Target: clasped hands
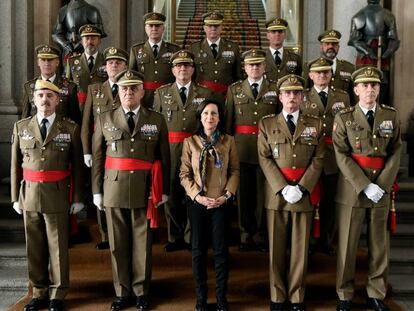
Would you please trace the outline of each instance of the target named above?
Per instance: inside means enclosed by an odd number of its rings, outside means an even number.
[[[200,195],[198,195],[195,197],[195,201],[202,205],[206,206],[207,209],[210,209],[217,208],[226,202],[226,198],[223,196],[221,196],[215,199],[208,197]]]
[[[303,194],[298,185],[294,186],[290,185],[288,185],[283,188],[281,193],[286,201],[291,204],[295,204],[296,203],[302,198]]]

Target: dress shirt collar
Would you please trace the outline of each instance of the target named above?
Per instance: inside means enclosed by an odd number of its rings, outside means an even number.
[[[91,55],[89,54],[85,51],[84,53],[87,61],[88,61],[90,56],[93,56],[94,57],[94,61],[95,63],[98,55],[98,50],[95,54]]]
[[[47,78],[42,75],[41,76],[42,80],[46,81],[48,80],[52,83],[54,83],[55,80],[57,75],[55,73],[52,77],[48,78]]]
[[[279,56],[281,60],[283,59],[283,55],[284,47],[282,46],[281,48],[277,49],[275,49],[269,46],[269,48],[271,52],[273,58],[275,57],[274,53],[277,51],[279,51],[280,55],[279,53]]]
[[[191,79],[190,82],[189,82],[185,85],[181,85],[180,83],[176,81],[177,87],[180,92],[180,90],[183,86],[184,87],[186,88],[186,94],[187,96],[191,85]]]
[[[45,119],[49,120],[48,121],[47,128],[49,131],[49,129],[53,124],[55,120],[56,116],[56,113],[53,113],[53,114],[46,118]],[[45,118],[42,116],[38,113],[36,115],[37,121],[39,125],[40,127],[42,122],[42,121]]]
[[[216,42],[213,42],[208,39],[207,40],[209,46],[211,47],[211,43],[212,45],[213,43],[217,45],[217,51],[219,50],[219,46],[221,39],[220,37]]]
[[[328,86],[323,89],[319,89],[318,87],[314,85],[314,87],[316,91],[318,94],[322,91],[323,91],[327,94],[329,94],[329,88]]]
[[[283,115],[285,120],[287,121],[287,115],[289,114],[293,115],[293,121],[296,126],[298,121],[299,116],[299,112],[300,112],[298,108],[298,110],[292,113],[289,113],[283,110],[282,111]]]
[[[248,83],[249,81],[250,87],[251,87],[253,83],[259,84],[258,85],[257,89],[259,93],[259,91],[260,91],[262,83],[263,83],[263,77],[258,81],[253,81],[248,78]]]
[[[153,46],[156,45],[158,46],[158,52],[159,52],[162,42],[162,40],[161,40],[158,42],[154,42],[154,43],[149,40],[148,41],[151,48],[152,50],[153,48]]]
[[[132,111],[135,115],[136,116],[138,115],[140,108],[140,104],[136,109],[132,110]],[[126,116],[129,111],[130,113],[130,110],[127,109],[122,106],[121,106]]]
[[[358,104],[362,111],[363,111],[364,115],[366,115],[369,110],[372,110],[375,115],[376,108],[376,104],[374,105],[372,109],[367,109],[363,107],[359,104]]]

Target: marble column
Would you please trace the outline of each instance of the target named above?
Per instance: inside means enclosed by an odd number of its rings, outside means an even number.
[[[325,29],[325,18],[326,14],[325,9],[325,0],[308,0],[303,2],[303,58],[304,62],[311,59],[318,57],[320,54],[320,45],[317,39],[318,35]]]

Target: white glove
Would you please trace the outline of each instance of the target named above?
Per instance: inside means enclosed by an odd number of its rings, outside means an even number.
[[[103,200],[103,195],[101,194],[93,194],[93,203],[100,211],[104,211]]]
[[[297,202],[301,199],[303,195],[299,188],[298,188],[294,186],[288,185],[282,190],[282,194],[284,198],[287,202],[291,204],[295,204]]]
[[[156,206],[157,208],[161,205],[167,202],[169,198],[168,195],[164,194],[162,194],[162,199],[159,203],[158,202]]]
[[[81,211],[84,207],[84,204],[82,203],[72,203],[71,207],[70,208],[70,214],[76,214]]]
[[[377,184],[371,183],[363,190],[366,195],[369,199],[375,203],[378,203],[381,199],[385,191],[378,186]]]
[[[22,214],[22,209],[20,207],[18,202],[13,202],[13,208],[16,212],[17,213],[20,215]]]
[[[86,166],[90,168],[92,165],[92,155],[90,154],[84,154],[84,162]]]

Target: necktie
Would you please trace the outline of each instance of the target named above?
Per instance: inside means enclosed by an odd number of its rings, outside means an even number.
[[[92,70],[94,66],[94,57],[92,56],[91,55],[88,59],[88,65],[89,71],[93,71]]]
[[[274,54],[275,58],[274,57],[276,65],[279,66],[280,66],[282,61],[279,55],[280,55],[280,53],[277,49]]]
[[[157,57],[158,53],[158,45],[154,44],[156,45],[153,45],[153,54],[155,58]]]
[[[291,134],[292,134],[292,136],[294,135],[296,128],[296,127],[293,121],[293,115],[289,114],[287,116],[287,124]]]
[[[374,121],[374,112],[372,110],[368,110],[367,115],[366,113],[367,120],[372,130],[373,127]]]
[[[42,118],[41,124],[40,131],[42,138],[43,142],[44,141],[47,135],[47,129],[46,125],[48,122],[48,120],[44,118],[43,120]]]
[[[181,100],[183,104],[183,106],[186,102],[187,97],[186,94],[186,87],[181,87],[180,90],[180,94]]]
[[[131,135],[133,133],[135,126],[134,118],[135,114],[134,112],[130,111],[128,112],[127,113],[127,121]]]
[[[118,86],[117,84],[113,84],[111,90],[113,99],[114,98],[117,96],[118,92]]]
[[[328,106],[327,105],[327,93],[324,91],[320,91],[322,92],[318,92],[320,93],[318,94],[320,98],[322,103],[323,103],[324,107]]]
[[[252,88],[252,92],[255,99],[256,99],[258,94],[258,88],[257,90],[258,86],[258,85],[257,83],[253,83],[251,86]]]
[[[212,53],[214,58],[216,58],[218,53],[217,50],[217,44],[213,43],[214,44],[211,44]]]

